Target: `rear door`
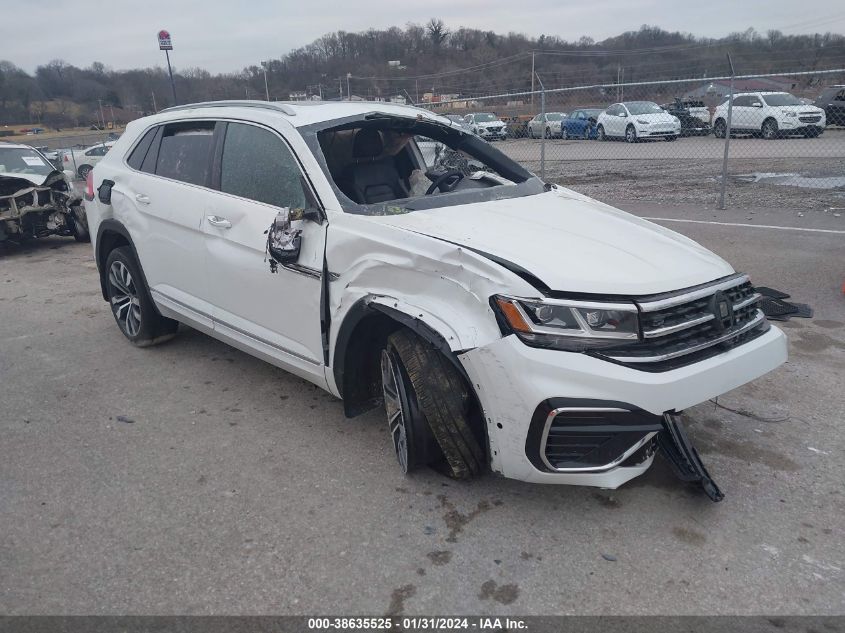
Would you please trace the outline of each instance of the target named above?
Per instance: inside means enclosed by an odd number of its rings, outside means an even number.
[[[156,302],[188,315],[201,327],[211,328],[210,305],[207,300],[204,239],[201,226],[205,209],[214,193],[208,188],[215,121],[184,121],[160,125],[147,131],[129,155],[127,162],[128,168],[116,182],[112,197],[118,216],[132,235],[150,290]]]
[[[267,231],[281,208],[300,209],[315,208],[317,203],[295,153],[280,132],[254,123],[230,121],[224,124],[214,162],[215,201],[206,208],[202,223],[205,238],[209,291],[215,331],[232,343],[302,376],[323,376],[323,354],[320,312],[321,280],[327,222],[295,220],[292,226],[302,230],[300,259],[293,265],[280,266],[273,272],[266,254]],[[288,139],[298,135],[288,123],[280,121],[276,125],[286,128]]]

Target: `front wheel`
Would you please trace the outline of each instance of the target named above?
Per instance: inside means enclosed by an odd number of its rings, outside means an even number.
[[[763,138],[767,140],[775,140],[778,136],[778,126],[777,122],[773,119],[767,119],[763,124],[761,132]]]
[[[635,143],[637,140],[637,135],[636,130],[633,125],[629,125],[626,129],[625,138],[626,142],[631,143]]]
[[[607,141],[608,139],[605,132],[603,125],[599,125],[597,129],[597,139],[600,141]]]
[[[163,342],[173,337],[178,329],[178,322],[160,315],[153,303],[131,248],[125,245],[110,252],[106,260],[105,271],[107,283],[107,296],[117,325],[126,338],[138,347],[145,347]]]
[[[726,135],[726,124],[723,120],[719,119],[714,123],[713,130],[714,136],[720,139],[724,139]]]
[[[473,401],[466,383],[451,363],[437,350],[409,330],[401,329],[390,335],[381,357],[382,386],[389,430],[400,467],[406,473],[417,467],[433,463],[442,454],[451,477],[464,480],[479,473],[484,465],[484,452],[472,428]]]

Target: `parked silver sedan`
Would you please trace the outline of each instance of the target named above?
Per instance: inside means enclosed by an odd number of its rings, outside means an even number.
[[[543,114],[538,114],[527,124],[529,138],[539,138],[545,133],[545,138],[559,138],[561,135],[561,127],[562,121],[567,115],[562,112],[551,112]]]

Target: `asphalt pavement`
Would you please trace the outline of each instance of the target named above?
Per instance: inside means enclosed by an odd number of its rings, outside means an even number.
[[[346,421],[339,401],[301,380],[188,328],[160,348],[136,349],[123,340],[101,295],[90,245],[55,237],[0,253],[0,614],[432,614],[845,614],[844,454],[845,374],[845,236],[841,219],[822,214],[810,218],[779,210],[754,214],[639,203],[628,208],[698,240],[753,276],[754,282],[783,290],[815,308],[815,317],[783,324],[790,341],[790,362],[764,378],[687,412],[690,433],[727,498],[717,505],[677,481],[663,462],[618,490],[531,485],[487,475],[461,484],[428,470],[402,477],[396,464],[381,411]]]

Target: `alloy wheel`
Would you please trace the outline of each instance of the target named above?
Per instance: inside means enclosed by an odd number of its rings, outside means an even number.
[[[119,325],[126,335],[131,338],[137,336],[141,327],[141,309],[137,289],[131,274],[126,265],[120,261],[114,261],[109,269],[110,302],[112,310]]]
[[[396,455],[403,473],[407,473],[409,469],[408,444],[406,429],[406,406],[407,400],[404,385],[400,380],[399,367],[393,355],[383,349],[381,359],[382,387],[386,412],[388,420],[388,425]]]

